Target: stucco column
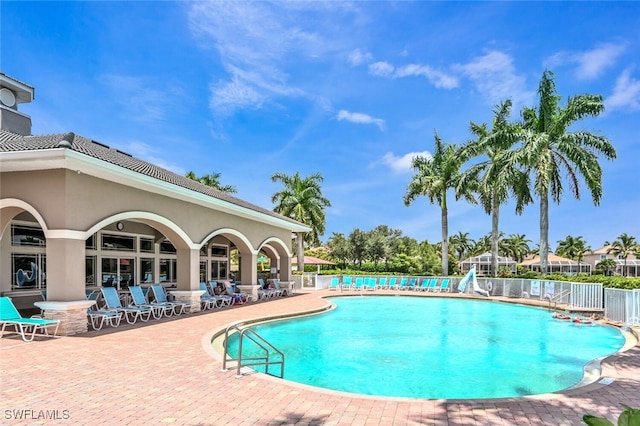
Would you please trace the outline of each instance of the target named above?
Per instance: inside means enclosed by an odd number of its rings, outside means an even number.
[[[46,242],[46,266],[47,300],[52,301],[71,301],[86,300],[85,285],[85,259],[86,255],[84,239],[56,238],[47,237]]]
[[[200,249],[180,248],[177,251],[177,289],[185,291],[194,291],[199,290]]]
[[[297,267],[298,271],[304,272],[304,233],[298,232],[297,234],[296,232],[297,239],[296,237],[297,245]]]
[[[241,253],[240,271],[241,279],[241,283],[244,285],[250,285],[258,283],[257,278],[257,253]]]

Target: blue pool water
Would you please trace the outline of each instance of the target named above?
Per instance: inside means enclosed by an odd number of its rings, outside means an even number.
[[[544,309],[495,302],[442,298],[372,296],[368,297],[339,297],[330,299],[338,308],[322,314],[255,325],[253,329],[285,354],[285,379],[323,388],[368,395],[404,397],[458,399],[512,397],[553,392],[573,386],[582,381],[585,365],[593,360],[616,352],[624,345],[625,339],[616,328],[597,325],[581,325],[555,319]],[[237,354],[237,340],[230,339],[230,354]],[[246,355],[256,348],[245,340],[243,351]]]

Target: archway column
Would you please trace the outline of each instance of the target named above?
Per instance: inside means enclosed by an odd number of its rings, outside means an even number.
[[[257,265],[258,253],[241,253],[240,271],[241,281],[242,285],[253,285],[258,283],[257,274]]]
[[[189,248],[177,248],[177,290],[170,293],[175,296],[176,301],[191,303],[191,312],[199,312],[201,309],[201,296],[205,292],[199,289],[200,271],[200,250]]]
[[[60,320],[60,325],[58,331],[58,335],[70,335],[87,332],[88,326],[86,309],[94,303],[86,300],[85,283],[85,239],[59,238],[48,236],[46,242],[46,277],[47,287],[46,291],[47,301],[35,304],[43,310],[45,318]]]

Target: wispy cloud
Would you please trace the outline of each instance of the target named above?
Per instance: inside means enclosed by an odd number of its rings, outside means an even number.
[[[362,113],[354,112],[350,112],[346,110],[340,110],[336,117],[340,121],[345,120],[353,123],[364,124],[376,124],[382,132],[384,129],[385,122],[383,119],[371,117],[372,116]]]
[[[458,80],[455,76],[436,69],[428,65],[413,64],[397,67],[385,61],[379,61],[369,65],[369,74],[383,77],[398,78],[417,76],[426,78],[432,84],[437,88],[451,89],[458,86]]]
[[[205,49],[217,51],[216,60],[220,61],[227,75],[217,79],[210,85],[211,95],[210,106],[215,115],[221,117],[229,116],[242,109],[256,109],[284,98],[303,98],[314,101],[318,96],[300,80],[296,70],[300,63],[317,60],[329,52],[336,53],[344,44],[334,41],[342,35],[325,31],[327,16],[334,12],[349,9],[341,4],[322,4],[310,2],[257,2],[217,1],[212,2],[194,2],[189,7],[189,28]],[[368,54],[356,50],[350,57],[351,62],[364,61]],[[314,19],[308,18],[314,12]]]
[[[371,53],[367,52],[364,52],[359,49],[354,49],[349,55],[348,60],[351,65],[356,66],[363,64],[363,63],[371,61],[373,57]]]
[[[120,149],[131,154],[135,157],[142,159],[148,162],[171,171],[178,174],[183,175],[186,173],[184,169],[174,164],[165,162],[165,158],[168,157],[166,152],[163,152],[156,147],[140,141],[134,140],[125,143]]]
[[[127,117],[135,121],[146,123],[165,121],[167,112],[170,106],[175,100],[175,96],[183,96],[182,92],[174,87],[167,89],[165,84],[161,89],[154,87],[148,80],[141,77],[109,74],[101,75],[100,80],[114,92],[118,94],[114,97],[120,104]]]
[[[631,69],[625,69],[617,79],[612,95],[605,99],[605,105],[607,109],[627,109],[633,111],[640,111],[640,81],[631,76]]]
[[[414,158],[418,156],[424,157],[429,159],[432,158],[432,154],[426,150],[422,152],[410,152],[401,156],[397,156],[391,152],[386,153],[381,160],[382,163],[390,167],[394,172],[399,173],[407,173],[413,171],[411,166]]]
[[[597,78],[608,68],[615,64],[615,62],[625,50],[624,44],[604,43],[592,49],[580,52],[568,51],[560,51],[553,55],[544,62],[546,66],[552,68],[568,64],[576,65],[576,77],[585,80],[589,80]]]
[[[490,103],[494,104],[506,99],[511,98],[515,106],[529,103],[534,99],[535,93],[527,89],[525,76],[516,73],[512,57],[502,52],[493,50],[477,57],[465,64],[458,64],[454,68],[460,71],[461,74],[469,78],[475,85],[477,89]]]

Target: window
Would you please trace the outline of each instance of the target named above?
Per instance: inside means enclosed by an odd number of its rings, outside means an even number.
[[[95,280],[96,268],[96,256],[87,256],[85,262],[85,286],[95,286],[96,284]]]
[[[160,243],[160,253],[169,254],[174,254],[176,253],[176,249],[174,245],[169,240],[165,240]]]
[[[140,283],[154,283],[154,259],[150,258],[143,258],[140,262]]]
[[[38,227],[33,227],[13,224],[11,228],[12,236],[12,246],[46,246],[46,241],[43,230]]]
[[[136,251],[135,239],[136,240],[133,236],[122,235],[102,234],[102,247],[104,250],[125,251]]]
[[[159,282],[176,282],[176,269],[177,264],[176,259],[160,259],[160,275]]]
[[[228,246],[212,245],[211,248],[211,256],[214,257],[227,257],[228,250]]]
[[[155,252],[154,241],[153,239],[140,237],[140,252],[150,253],[154,253]]]
[[[107,287],[116,287],[125,288],[135,283],[135,258],[102,258],[102,286]]]
[[[25,290],[42,289],[46,288],[46,259],[44,254],[12,254],[12,269],[11,282],[12,290]]]
[[[97,235],[93,234],[86,240],[85,247],[87,249],[96,249],[96,236]]]
[[[210,276],[210,280],[227,279],[227,269],[228,261],[221,261],[213,260],[211,261]]]
[[[207,275],[206,270],[207,262],[205,261],[200,261],[199,276],[200,282],[206,282],[207,280]]]

